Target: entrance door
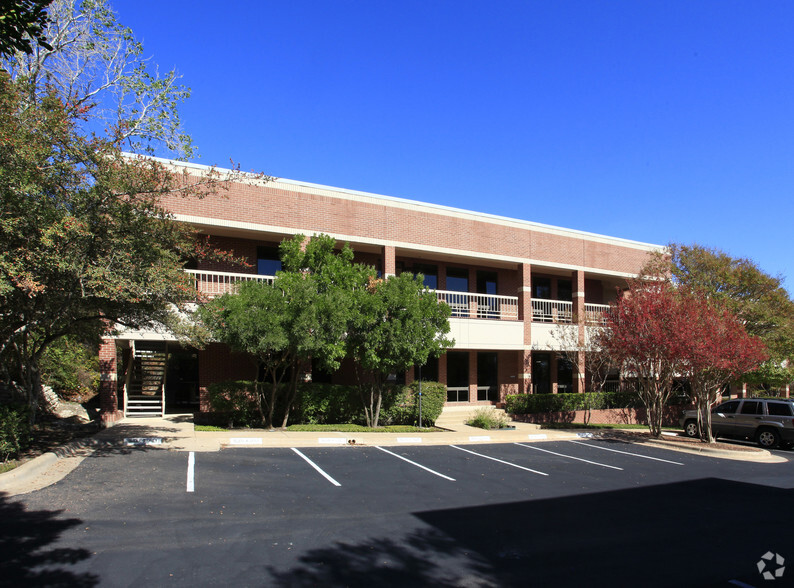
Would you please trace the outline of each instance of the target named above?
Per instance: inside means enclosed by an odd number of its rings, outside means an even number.
[[[532,380],[534,393],[543,394],[551,393],[551,375],[550,368],[551,358],[549,353],[532,353]]]
[[[169,346],[169,350],[167,362],[167,372],[165,384],[166,409],[171,412],[191,412],[197,409],[199,404],[198,377],[198,352],[193,349],[173,348]]]

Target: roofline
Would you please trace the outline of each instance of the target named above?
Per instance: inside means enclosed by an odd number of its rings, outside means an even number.
[[[417,207],[435,210],[441,213],[473,217],[501,224],[513,224],[523,228],[538,230],[542,232],[560,234],[605,242],[648,251],[662,251],[666,246],[623,238],[520,219],[404,198],[385,195],[283,178],[272,178],[267,184],[282,184],[312,191],[322,191],[338,193],[340,197],[381,200],[405,207]],[[262,181],[260,175],[252,172],[236,172],[236,170],[151,156],[139,156],[157,161],[167,165],[192,169],[205,173],[215,170],[221,173],[239,173],[240,180]],[[136,157],[136,154],[123,154],[129,157]]]

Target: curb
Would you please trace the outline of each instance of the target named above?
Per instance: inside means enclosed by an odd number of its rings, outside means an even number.
[[[57,462],[61,458],[53,452],[47,452],[31,460],[24,463],[10,471],[0,474],[0,491],[5,490],[14,485],[26,482],[38,476],[44,472]]]

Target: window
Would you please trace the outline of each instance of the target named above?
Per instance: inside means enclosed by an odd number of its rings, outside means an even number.
[[[468,279],[469,273],[467,269],[457,268],[447,268],[446,275],[446,290],[458,292],[468,292],[469,290]]]
[[[495,352],[477,352],[477,401],[493,401],[498,400],[498,354]]]
[[[551,392],[550,361],[550,354],[546,353],[532,353],[532,372],[531,374],[534,393],[541,394],[547,394]]]
[[[768,414],[778,416],[793,416],[792,408],[792,404],[783,402],[768,402],[767,405]]]
[[[548,278],[535,278],[533,277],[531,281],[532,285],[531,297],[539,299],[551,299],[551,280]]]
[[[571,280],[559,279],[561,280],[557,280],[557,300],[564,301],[572,301],[572,284]]]
[[[422,381],[438,381],[438,357],[434,357],[430,356],[424,365],[420,366],[415,366],[414,376],[417,380],[421,378]],[[421,374],[419,373],[421,368]]]
[[[258,246],[257,249],[257,273],[260,275],[275,276],[276,272],[282,270],[282,265],[277,247]]]
[[[496,295],[497,293],[497,273],[490,271],[477,271],[477,293],[483,294]]]
[[[758,401],[745,401],[741,408],[741,414],[762,414],[762,403]]]
[[[734,414],[737,410],[740,403],[739,401],[729,401],[724,403],[723,403],[716,407],[713,412],[728,414]]]
[[[571,361],[563,357],[558,357],[557,364],[557,381],[558,385],[557,389],[558,393],[568,393],[573,392],[573,377],[574,367]]]
[[[468,402],[469,398],[469,393],[468,389],[469,381],[469,352],[447,352],[447,402]]]
[[[425,287],[435,290],[438,286],[438,270],[436,265],[426,264],[415,264],[413,268],[413,274],[423,274],[423,282]]]

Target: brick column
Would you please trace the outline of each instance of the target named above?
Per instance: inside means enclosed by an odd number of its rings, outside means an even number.
[[[519,351],[517,380],[518,378],[518,393],[531,393],[531,329],[532,317],[531,292],[531,265],[527,263],[519,264],[518,271],[519,275],[518,300],[518,319],[523,322],[524,340],[524,349]]]
[[[577,270],[572,273],[572,296],[574,321],[578,324],[578,337],[579,345],[583,347],[586,339],[585,287],[585,277],[583,271]],[[573,383],[575,393],[585,392],[586,386],[584,364],[584,351],[579,351],[577,363],[579,367],[580,371],[574,374]]]
[[[396,252],[394,246],[384,246],[383,251],[383,277],[385,278],[396,275]]]
[[[118,408],[118,394],[116,348],[115,340],[109,339],[104,339],[99,346],[100,384],[99,395],[100,393],[100,419],[103,426],[107,427],[111,426],[117,421],[124,417],[123,413]]]

